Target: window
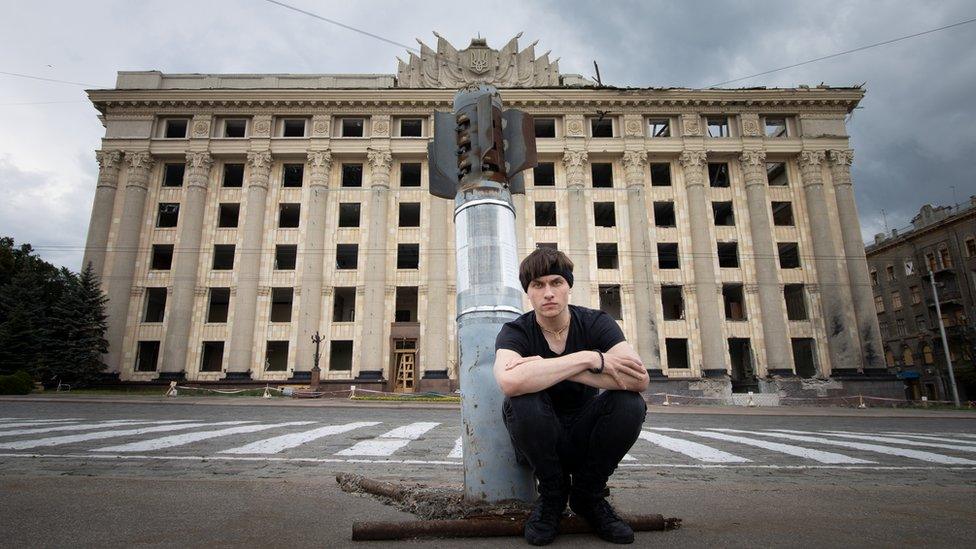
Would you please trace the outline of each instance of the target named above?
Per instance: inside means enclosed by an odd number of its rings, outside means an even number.
[[[890,338],[890,333],[888,323],[885,321],[879,321],[879,330],[884,340]]]
[[[300,204],[296,203],[283,203],[279,205],[279,211],[278,228],[295,228],[299,227],[300,221]]]
[[[916,331],[919,332],[925,332],[927,329],[927,321],[925,315],[918,315],[915,317]]]
[[[891,292],[891,298],[892,310],[895,311],[901,310],[902,306],[901,295],[899,291]]]
[[[922,300],[922,294],[920,286],[915,285],[910,287],[911,302],[914,305],[920,304]]]
[[[896,335],[900,337],[904,337],[907,333],[906,326],[906,321],[903,319],[896,319]]]
[[[887,280],[890,281],[894,281],[896,280],[895,269],[893,265],[887,265],[885,271],[886,269]]]
[[[343,118],[340,122],[340,137],[364,137],[365,120],[364,118]]]
[[[689,364],[687,339],[681,338],[666,338],[665,343],[665,349],[667,357],[667,369],[689,369]]]
[[[396,287],[395,294],[395,309],[394,322],[417,322],[418,316],[418,288],[415,286],[408,286],[404,287]]]
[[[592,184],[594,188],[609,188],[613,187],[613,171],[611,163],[592,163],[591,166]]]
[[[340,270],[353,270],[357,268],[358,258],[358,244],[337,244],[336,253],[336,268]]]
[[[922,349],[923,361],[926,365],[934,364],[934,356],[933,351],[931,345],[925,344]]]
[[[225,119],[221,122],[223,126],[221,136],[225,138],[242,138],[246,137],[247,127],[247,119]]]
[[[653,202],[654,220],[655,226],[660,227],[676,227],[676,220],[674,202]]]
[[[765,134],[766,138],[783,138],[788,137],[787,125],[787,121],[785,117],[768,116],[764,118]]]
[[[238,224],[240,205],[239,203],[219,203],[218,224],[218,228],[233,228],[238,227]]]
[[[800,377],[809,378],[816,376],[817,372],[816,361],[814,351],[814,342],[812,338],[791,338],[791,343],[796,374]]]
[[[872,286],[877,286],[879,281],[878,277],[877,272],[876,270],[872,269],[869,274]]]
[[[307,120],[304,118],[297,118],[295,119],[283,119],[281,122],[280,136],[283,137],[298,138],[302,138],[306,136],[306,130]]]
[[[160,323],[164,321],[164,315],[167,298],[167,289],[163,287],[151,287],[146,289],[146,293],[143,322],[152,323]]]
[[[333,316],[333,322],[355,322],[356,287],[336,287],[334,291]]]
[[[212,267],[213,270],[232,270],[234,264],[235,248],[235,244],[218,244],[214,246],[214,253]]]
[[[185,170],[185,163],[166,163],[163,167],[163,177],[162,186],[167,187],[179,187],[183,185]]]
[[[399,227],[420,227],[421,207],[420,203],[399,203]]]
[[[163,128],[162,137],[170,139],[185,139],[187,135],[189,120],[184,118],[163,119]]]
[[[967,257],[976,257],[976,238],[972,237],[968,237],[965,241],[965,246]]]
[[[617,244],[615,243],[596,243],[597,261],[597,269],[618,269],[619,267]]]
[[[278,244],[275,248],[275,255],[274,270],[295,270],[297,259],[297,245],[293,244]]]
[[[706,122],[708,137],[715,138],[723,138],[731,136],[730,131],[729,118],[726,116],[711,116],[706,118]]]
[[[724,163],[708,163],[709,183],[711,187],[730,187],[730,182],[728,164],[723,162]]]
[[[803,284],[784,284],[784,296],[786,307],[787,316],[788,320],[808,320],[808,316],[805,298],[804,288]]]
[[[953,262],[950,254],[948,248],[944,247],[939,249],[939,258],[943,269],[951,269],[953,266]]]
[[[622,319],[622,310],[619,285],[600,285],[598,293],[599,295],[599,306],[600,310],[606,313],[616,320]]]
[[[893,352],[889,349],[885,351],[885,357],[886,365],[889,367],[895,367],[895,361]]]
[[[266,345],[265,368],[266,371],[286,371],[288,359],[289,341],[267,341]]]
[[[881,313],[885,312],[885,306],[883,296],[877,294],[874,298],[876,311],[877,313]]]
[[[785,269],[800,268],[800,260],[799,251],[797,243],[779,243],[777,244],[780,267]]]
[[[671,137],[670,124],[670,119],[666,118],[652,118],[648,120],[648,124],[649,136],[653,138],[658,138]]]
[[[153,244],[151,250],[150,270],[168,270],[172,267],[173,250],[174,246],[171,244]]]
[[[735,268],[739,267],[739,262],[737,246],[737,242],[719,242],[717,245],[717,250],[720,268]]]
[[[400,166],[400,187],[421,187],[421,163],[402,163]]]
[[[159,341],[141,341],[138,343],[135,370],[135,371],[144,372],[151,372],[156,371],[158,359],[160,343]]]
[[[224,341],[205,341],[202,345],[202,354],[200,371],[205,372],[218,372],[222,371],[224,345]]]
[[[909,347],[904,347],[902,356],[903,364],[906,366],[914,366],[914,355]]]
[[[662,286],[661,291],[663,320],[680,320],[684,318],[684,306],[682,286]]]
[[[330,340],[329,371],[351,371],[353,359],[353,341],[349,340]]]
[[[423,120],[419,118],[407,118],[399,120],[399,137],[423,137]]]
[[[680,269],[679,258],[679,251],[677,243],[658,243],[657,247],[658,251],[658,255],[659,269]]]
[[[743,286],[742,284],[722,284],[722,292],[724,303],[726,320],[739,321],[747,319],[745,305]]]
[[[223,168],[223,187],[242,187],[244,179],[244,164],[225,164]]]
[[[159,203],[156,226],[158,228],[171,228],[177,226],[180,204],[176,203]]]
[[[398,244],[397,249],[397,269],[419,269],[419,244]]]
[[[341,187],[362,187],[363,173],[363,164],[342,164]]]
[[[614,202],[594,202],[594,213],[595,225],[598,227],[616,227]]]
[[[928,268],[930,272],[934,272],[938,270],[935,255],[931,252],[926,254],[926,261]]]
[[[915,272],[914,269],[914,261],[910,259],[905,261],[904,266],[904,271],[906,276],[913,276]]]
[[[792,226],[795,224],[793,214],[791,202],[780,202],[774,201],[772,204],[773,221],[775,226]]]
[[[339,212],[338,227],[343,228],[360,226],[360,219],[361,203],[339,203]]]
[[[786,166],[785,162],[768,162],[766,164],[767,182],[769,186],[788,186],[788,180]]]
[[[590,118],[591,137],[596,138],[607,138],[614,137],[613,124],[613,119],[608,117],[604,117]]]
[[[714,224],[717,226],[735,226],[734,212],[732,202],[712,202]]]
[[[293,288],[271,288],[271,308],[269,318],[270,322],[291,322],[292,308],[294,292]]]
[[[213,287],[209,291],[209,300],[206,323],[226,323],[228,319],[230,292],[230,288]]]
[[[536,248],[545,248],[554,250],[558,250],[558,244],[556,243],[548,243],[538,242],[540,243],[536,243]]]
[[[652,186],[672,186],[671,177],[671,168],[670,163],[650,163],[651,182]]]
[[[282,185],[284,187],[302,187],[304,170],[304,164],[284,164],[283,168]]]
[[[535,186],[555,186],[554,163],[550,162],[540,162],[533,170],[533,181]]]
[[[550,226],[557,226],[556,215],[556,202],[535,202],[535,224],[537,227]]]
[[[535,138],[556,138],[556,122],[554,118],[535,118],[534,122],[535,134]]]

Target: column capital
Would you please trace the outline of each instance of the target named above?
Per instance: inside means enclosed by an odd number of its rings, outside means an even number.
[[[392,165],[392,156],[390,151],[385,149],[369,148],[367,150],[367,159],[371,169],[375,171],[389,171]]]
[[[825,161],[825,151],[821,150],[803,150],[800,154],[800,162],[801,166],[819,166]]]
[[[119,170],[121,166],[123,158],[123,152],[119,150],[99,150],[95,151],[96,159],[101,170]]]
[[[125,159],[127,166],[130,171],[134,171],[138,170],[149,171],[153,166],[155,162],[150,153],[146,151],[141,151],[137,152],[125,153]]]
[[[854,157],[854,152],[850,149],[832,149],[827,151],[828,156],[830,161],[833,166],[843,166],[848,167],[852,164]]]
[[[682,167],[686,169],[691,168],[702,168],[707,162],[707,156],[705,151],[701,150],[687,150],[682,152],[678,160]]]
[[[205,171],[209,171],[213,163],[213,156],[208,152],[187,152],[186,155],[187,168],[191,169],[197,169]]]
[[[253,169],[270,169],[272,161],[272,155],[270,151],[264,150],[266,151],[251,151],[247,153],[247,165]]]
[[[327,187],[330,179],[332,162],[332,156],[329,150],[308,151],[308,162],[311,168],[309,181],[311,187]]]
[[[744,150],[739,157],[740,162],[745,166],[749,166],[760,167],[764,166],[766,159],[766,153],[762,150]]]
[[[314,168],[326,168],[331,167],[332,157],[330,150],[317,150],[315,151],[309,151],[307,156],[309,164]]]
[[[588,153],[584,150],[566,150],[563,156],[564,167],[567,175],[567,184],[571,187],[582,187],[585,179],[584,170],[584,166],[588,160]]]
[[[625,176],[627,187],[640,186],[644,186],[644,170],[648,163],[646,151],[625,151],[623,155],[623,162],[625,170]]]

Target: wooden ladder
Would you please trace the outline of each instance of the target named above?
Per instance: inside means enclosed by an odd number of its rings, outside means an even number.
[[[395,392],[414,392],[415,388],[415,351],[412,350],[407,352],[397,352],[397,371],[395,381]]]

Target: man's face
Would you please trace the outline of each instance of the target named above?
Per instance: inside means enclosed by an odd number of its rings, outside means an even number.
[[[567,306],[569,297],[570,287],[566,280],[561,275],[546,275],[532,280],[528,287],[527,295],[537,315],[548,317],[555,317],[562,313]]]

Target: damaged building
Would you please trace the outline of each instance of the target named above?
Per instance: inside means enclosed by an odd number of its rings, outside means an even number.
[[[807,87],[776,89],[613,88],[559,70],[558,61],[519,46],[517,36],[498,51],[479,38],[460,51],[441,37],[400,62],[396,74],[164,74],[156,71],[119,72],[116,88],[88,91],[106,131],[96,158],[100,167],[85,257],[101,276],[109,300],[109,370],[124,381],[187,380],[198,382],[302,382],[309,379],[316,331],[323,337],[321,365],[324,383],[368,385],[396,391],[445,390],[457,385],[453,205],[429,195],[426,152],[433,110],[450,110],[455,90],[473,82],[497,85],[506,105],[534,114],[540,165],[525,174],[526,194],[515,196],[519,253],[544,245],[566,251],[576,264],[573,302],[603,309],[618,321],[652,374],[650,391],[714,396],[749,391],[787,395],[808,395],[803,379],[831,380],[832,393],[901,394],[901,382],[887,372],[850,179],[852,153],[844,120],[865,95],[862,88]]]

